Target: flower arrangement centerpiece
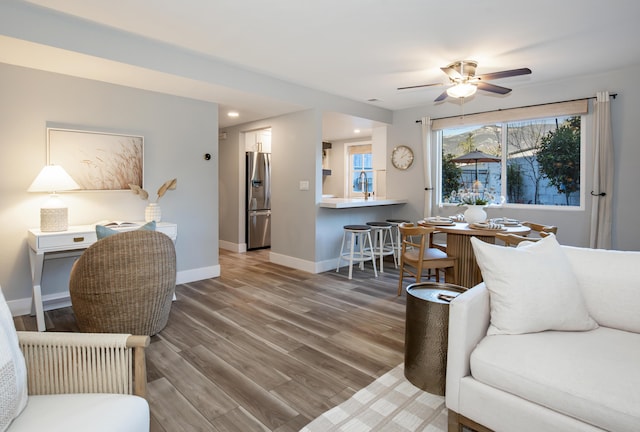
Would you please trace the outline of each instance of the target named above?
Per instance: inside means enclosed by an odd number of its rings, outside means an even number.
[[[466,205],[476,205],[485,206],[489,204],[494,201],[495,197],[490,193],[485,192],[481,192],[465,189],[461,189],[459,192],[452,191],[449,197],[444,201],[446,202],[459,205],[459,206]]]
[[[175,178],[167,181],[158,189],[155,201],[149,202],[149,193],[138,185],[128,184],[134,194],[139,195],[141,199],[148,201],[148,205],[145,209],[145,221],[150,222],[154,220],[157,222],[161,222],[161,210],[158,204],[159,200],[163,197],[168,190],[175,190],[177,186],[177,178]]]
[[[488,204],[493,198],[489,196],[485,196],[484,192],[481,194],[472,192],[470,193],[460,193],[460,200],[458,205],[479,205],[484,206]]]
[[[484,191],[480,192],[477,188],[471,191],[467,190],[462,190],[456,194],[454,193],[451,194],[459,206],[465,205],[469,208],[464,213],[466,222],[470,224],[475,223],[484,222],[488,216],[482,207],[486,206],[495,200],[493,195]]]

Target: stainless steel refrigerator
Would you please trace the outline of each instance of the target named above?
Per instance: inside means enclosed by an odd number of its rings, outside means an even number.
[[[254,152],[246,152],[246,172],[247,174],[246,191],[247,224],[246,228],[247,250],[270,247],[271,227],[271,155],[268,153]]]

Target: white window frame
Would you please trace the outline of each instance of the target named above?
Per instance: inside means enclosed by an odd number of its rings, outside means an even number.
[[[365,141],[361,142],[352,142],[344,145],[345,177],[345,182],[344,184],[345,192],[344,196],[351,198],[359,198],[364,196],[362,192],[353,190],[352,183],[353,175],[351,160],[352,151],[354,147],[358,147],[369,146],[371,155],[373,156],[373,146],[371,141]],[[375,179],[375,171],[372,166],[368,180],[371,186],[373,192],[376,190]]]

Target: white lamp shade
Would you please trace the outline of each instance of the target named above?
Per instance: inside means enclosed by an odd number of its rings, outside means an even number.
[[[66,171],[60,165],[46,165],[41,171],[28,189],[28,192],[53,192],[69,190],[80,189],[80,187]]]
[[[467,83],[461,83],[447,89],[447,94],[452,97],[457,98],[464,98],[472,96],[477,91],[477,86],[473,84]]]

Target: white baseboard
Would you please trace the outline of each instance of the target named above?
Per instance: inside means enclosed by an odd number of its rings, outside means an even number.
[[[335,271],[338,261],[337,259],[329,259],[331,260],[327,260],[315,263],[317,269],[316,273],[326,272],[331,270]]]
[[[177,272],[176,279],[176,284],[182,284],[220,276],[220,265],[187,270]],[[71,303],[68,291],[60,292],[43,295],[43,302],[45,311],[67,307],[71,306]],[[26,315],[31,313],[31,297],[8,301],[6,301],[13,316],[17,316]]]
[[[213,266],[200,268],[181,271],[177,271],[176,282],[177,284],[181,284],[186,283],[212,278],[220,276],[220,264]]]
[[[315,274],[327,271],[333,269],[335,269],[337,261],[335,259],[319,262],[313,262],[272,252],[269,253],[270,261],[277,264]]]
[[[71,306],[71,301],[68,292],[61,292],[43,295],[43,306],[45,311],[67,307]],[[13,316],[27,315],[31,313],[31,297],[8,301],[6,302]]]
[[[219,241],[219,248],[239,253],[244,253],[247,251],[246,247],[246,243],[236,243],[220,240]]]

